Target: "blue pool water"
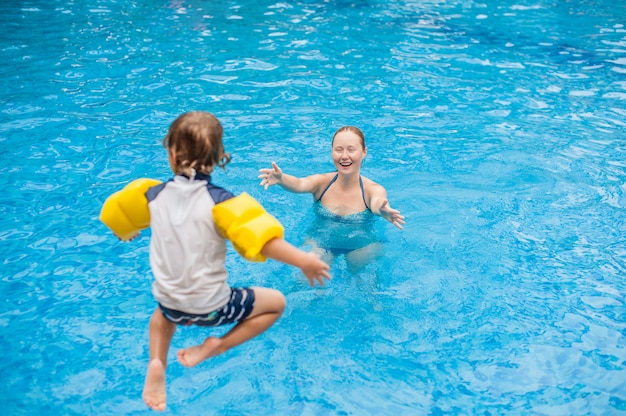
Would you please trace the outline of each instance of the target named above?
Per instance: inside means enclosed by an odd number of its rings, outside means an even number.
[[[310,289],[298,271],[274,262],[251,265],[229,250],[228,260],[233,284],[267,285],[284,291],[289,303],[285,314],[275,326],[255,340],[189,370],[174,361],[175,350],[203,341],[208,331],[196,328],[181,329],[174,338],[168,375],[168,415],[420,415],[459,414],[626,415],[626,3],[622,0],[451,0],[391,0],[266,2],[257,0],[203,1],[31,0],[0,3],[0,171],[0,246],[3,254],[0,293],[0,409],[6,415],[109,415],[150,414],[140,398],[147,361],[147,323],[154,306],[147,249],[150,231],[131,243],[120,244],[97,219],[106,196],[138,177],[168,178],[170,174],[160,141],[175,116],[195,108],[213,112],[225,126],[225,144],[234,161],[214,181],[236,192],[249,191],[285,224],[289,241],[302,246],[312,219],[310,197],[258,187],[257,170],[276,160],[287,173],[302,175],[331,170],[329,141],[336,128],[349,123],[364,129],[369,150],[362,173],[386,186],[392,205],[407,217],[404,231],[382,222],[385,255],[354,276],[340,256],[333,265],[333,281],[324,288]]]

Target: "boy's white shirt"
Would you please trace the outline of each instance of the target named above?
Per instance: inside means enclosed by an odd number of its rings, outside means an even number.
[[[150,245],[150,263],[155,279],[152,288],[153,295],[159,303],[168,308],[188,313],[199,314],[207,313],[220,308],[230,300],[230,287],[227,282],[228,275],[225,267],[226,241],[218,232],[213,221],[212,210],[215,203],[207,189],[207,181],[190,179],[177,174],[172,181],[167,182],[155,199],[149,202],[152,235]]]

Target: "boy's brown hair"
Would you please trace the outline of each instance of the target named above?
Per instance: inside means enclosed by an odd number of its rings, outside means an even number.
[[[163,140],[163,145],[169,150],[174,150],[176,155],[173,168],[176,174],[183,173],[190,175],[192,169],[205,174],[210,174],[216,165],[223,168],[230,162],[230,155],[225,152],[222,140],[223,134],[223,127],[217,118],[210,113],[201,111],[183,113],[171,125],[167,134]]]

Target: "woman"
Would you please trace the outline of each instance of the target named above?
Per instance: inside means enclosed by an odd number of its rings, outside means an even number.
[[[314,244],[327,257],[331,258],[336,254],[345,254],[349,266],[361,267],[380,252],[380,243],[375,235],[373,225],[377,215],[382,217],[400,229],[405,222],[399,211],[390,207],[385,188],[373,181],[360,175],[362,163],[367,154],[363,132],[355,126],[343,126],[333,135],[331,156],[337,172],[317,174],[301,178],[285,174],[277,164],[272,162],[272,169],[260,169],[261,186],[267,187],[277,184],[291,192],[300,193],[311,193],[314,198],[314,208],[317,218],[310,238]]]

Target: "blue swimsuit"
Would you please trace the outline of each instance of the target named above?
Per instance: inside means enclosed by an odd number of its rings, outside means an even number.
[[[330,187],[338,178],[338,174],[336,174],[331,180],[326,187],[320,196],[317,201],[321,201],[321,200]],[[369,211],[369,208],[366,201],[365,200],[364,189],[363,182],[361,176],[359,176],[359,183],[363,200],[365,206]]]
[[[365,201],[364,189],[361,177],[359,179],[363,199],[366,209],[360,212],[346,215],[337,215],[322,204],[321,199],[329,188],[338,179],[338,173],[331,180],[318,199],[313,205],[313,210],[315,214],[315,219],[309,230],[308,234],[313,241],[321,248],[339,254],[344,254],[348,252],[362,248],[370,244],[380,240],[376,234],[374,225],[377,218],[371,211]]]

